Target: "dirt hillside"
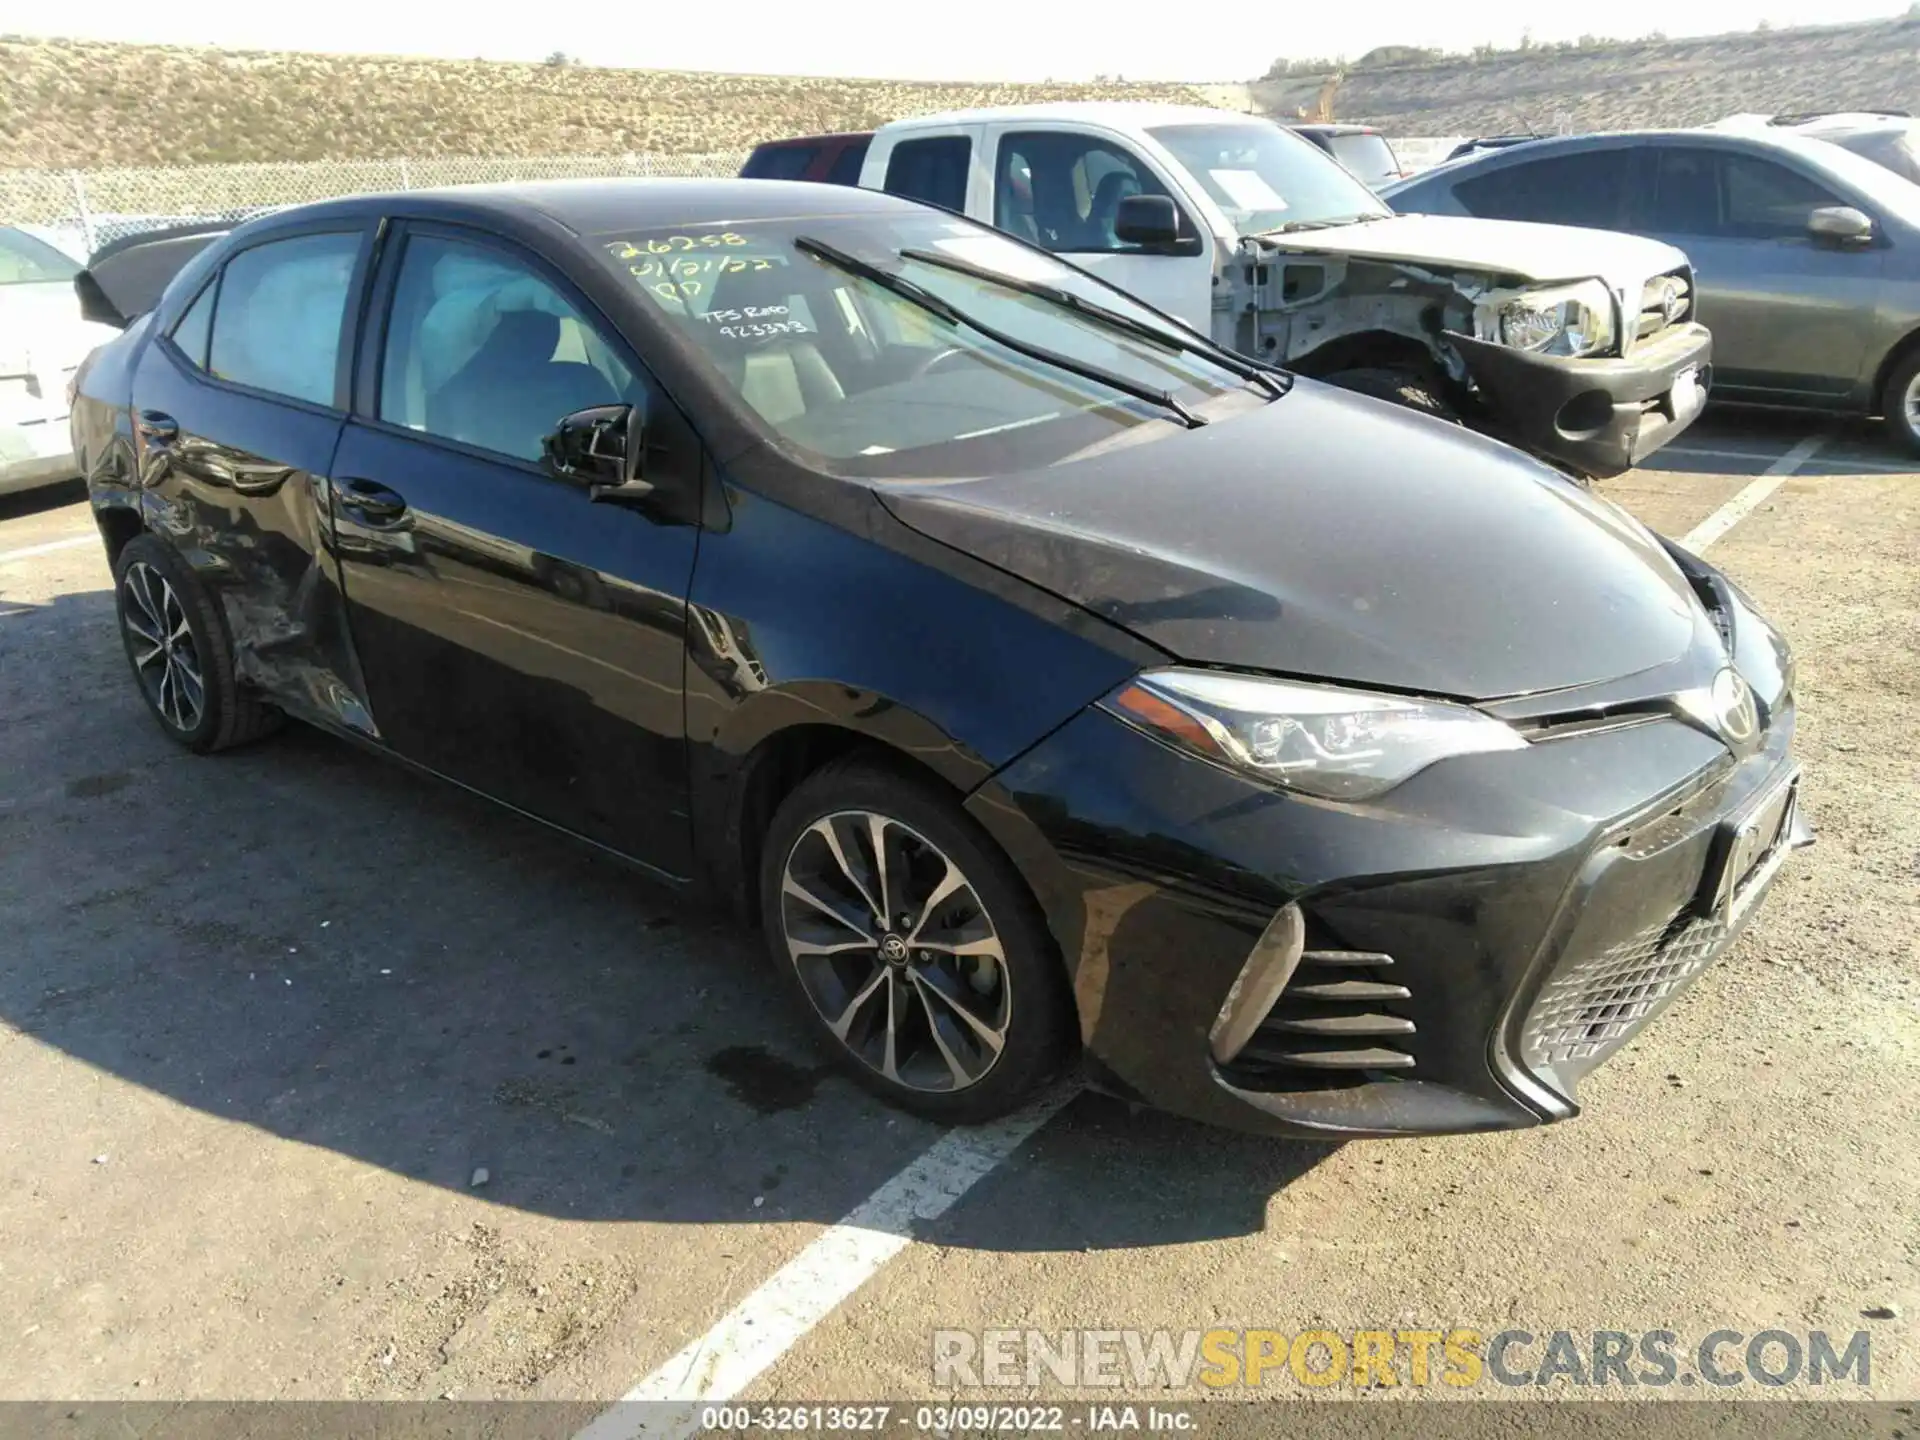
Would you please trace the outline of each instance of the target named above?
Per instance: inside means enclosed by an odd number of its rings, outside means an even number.
[[[1586,130],[1691,125],[1746,111],[1768,112],[1889,107],[1920,111],[1920,19],[1911,17],[1887,22],[1715,36],[1695,39],[1601,42],[1387,63],[1366,56],[1344,70],[1296,65],[1290,74],[1253,83],[1253,101],[1266,112],[1286,119],[1314,106],[1330,79],[1339,79],[1331,94],[1336,119],[1369,121],[1399,135],[1459,135],[1532,128]]]

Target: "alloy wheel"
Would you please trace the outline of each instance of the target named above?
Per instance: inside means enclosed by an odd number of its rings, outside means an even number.
[[[781,922],[787,950],[803,989],[830,1030],[855,1057],[891,1082],[918,1092],[955,1092],[977,1084],[1001,1057],[1011,1017],[1011,995],[1002,941],[989,913],[957,863],[921,833],[888,816],[866,811],[842,811],[819,818],[801,832],[787,858],[781,886]]]
[[[207,705],[202,665],[183,606],[175,589],[161,572],[141,560],[128,566],[121,582],[123,623],[133,643],[128,646],[137,675],[155,709],[171,725],[185,735],[199,727]]]
[[[1913,435],[1920,436],[1920,372],[1916,372],[1908,382],[1902,400],[1903,409],[1908,429]]]

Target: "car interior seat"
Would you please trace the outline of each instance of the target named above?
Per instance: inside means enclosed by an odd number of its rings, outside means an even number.
[[[504,310],[471,358],[426,397],[425,418],[429,431],[524,459],[539,460],[544,439],[562,416],[585,407],[620,403],[614,384],[589,363],[554,359],[561,335],[561,317],[543,309]]]
[[[741,319],[727,322],[725,328],[737,333],[725,334],[710,342],[716,359],[749,407],[773,425],[844,398],[845,389],[812,336],[801,332],[759,336],[741,333],[753,326],[801,319],[794,301],[804,300],[794,279],[778,270],[748,270],[723,273],[715,286],[708,311],[735,311]],[[749,311],[773,312],[751,317]]]
[[[1142,193],[1142,188],[1136,176],[1127,170],[1114,170],[1103,176],[1096,186],[1089,209],[1088,225],[1090,243],[1103,248],[1119,248],[1122,244],[1116,233],[1117,215],[1120,201],[1128,196]]]

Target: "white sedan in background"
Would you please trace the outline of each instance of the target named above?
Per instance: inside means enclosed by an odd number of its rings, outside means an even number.
[[[69,433],[67,385],[82,359],[98,344],[118,334],[112,327],[83,319],[73,280],[81,264],[54,246],[16,227],[0,227],[0,495],[61,482],[77,475]]]

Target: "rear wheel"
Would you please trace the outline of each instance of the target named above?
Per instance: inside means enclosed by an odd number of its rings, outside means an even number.
[[[991,1120],[1019,1106],[1056,1070],[1073,1047],[1066,980],[1036,906],[1013,867],[957,803],[930,783],[867,759],[831,763],[803,782],[778,809],[766,840],[760,875],[761,913],[772,962],[799,993],[817,1037],[851,1077],[892,1104],[929,1118],[963,1124]]]
[[[1431,377],[1409,370],[1366,367],[1335,372],[1324,377],[1326,383],[1393,402],[1443,420],[1459,423],[1459,415]]]
[[[1920,453],[1920,349],[1916,349],[1897,365],[1889,377],[1882,393],[1881,404],[1884,424],[1890,439],[1910,453]]]
[[[207,753],[252,741],[279,726],[280,712],[241,691],[234,678],[231,650],[222,618],[205,588],[177,553],[150,534],[129,540],[116,559],[116,607],[123,641],[136,682],[152,714],[169,737],[197,753]]]

